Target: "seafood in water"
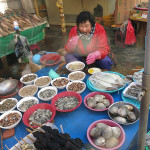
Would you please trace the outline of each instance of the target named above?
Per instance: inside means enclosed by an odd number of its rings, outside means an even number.
[[[105,138],[104,138],[102,136],[98,137],[97,139],[95,139],[94,143],[96,144],[94,145],[101,146],[105,146]]]

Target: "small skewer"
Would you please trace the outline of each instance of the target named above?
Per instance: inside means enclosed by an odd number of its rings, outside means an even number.
[[[2,129],[0,128],[1,140],[1,149],[3,150],[3,140],[2,133]]]
[[[21,139],[25,144],[29,144],[22,138]]]
[[[34,122],[31,123],[39,127],[41,127],[43,126]]]
[[[9,150],[10,150],[7,146],[5,143],[5,147]]]
[[[29,130],[31,129],[26,128],[27,131],[31,133],[33,133],[33,131]]]
[[[40,132],[44,133],[46,132],[40,129],[36,128],[36,130]]]
[[[61,123],[60,128],[62,133],[64,133],[63,128]]]
[[[14,135],[14,137],[21,146],[21,143]]]
[[[19,150],[21,150],[16,146],[14,147]]]
[[[27,136],[34,144],[35,140],[31,138],[31,137],[27,135]]]

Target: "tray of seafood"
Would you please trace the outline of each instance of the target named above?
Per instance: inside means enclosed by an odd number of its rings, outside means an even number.
[[[123,96],[133,99],[138,100],[137,98],[139,93],[141,92],[142,88],[142,84],[141,83],[133,82],[123,91]]]

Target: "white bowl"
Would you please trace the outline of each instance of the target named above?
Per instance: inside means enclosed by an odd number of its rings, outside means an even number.
[[[45,87],[41,89],[38,93],[38,98],[44,101],[50,101],[56,94],[57,96],[58,91],[56,87],[50,86],[46,87]],[[49,89],[55,90],[56,93],[50,97],[48,98],[42,98],[40,97],[40,93],[44,91],[45,90],[46,90]]]
[[[26,85],[28,86],[24,86],[24,87],[20,89],[18,95],[19,93],[19,96],[24,97],[34,96],[37,92],[38,91],[38,87],[34,85]],[[31,94],[25,95],[27,96],[21,95],[20,94],[20,92],[26,88],[30,88],[28,87],[35,87],[36,89],[36,91]]]
[[[84,88],[83,90],[76,92],[79,93],[79,94],[82,93],[86,88],[86,84],[82,81],[78,81],[80,80],[76,81],[73,81],[67,84],[66,89],[68,91],[69,91],[68,88],[72,83],[83,83],[85,87]],[[77,91],[73,91],[75,92]]]
[[[16,105],[10,109],[6,111],[0,111],[0,113],[4,113],[8,111],[14,110],[16,108],[18,101],[16,98],[9,98],[2,100],[0,103],[0,105],[4,103],[6,100],[11,99],[14,101],[16,101]]]
[[[67,79],[69,84],[69,79],[65,77],[59,77],[57,78],[56,78],[51,81],[51,85],[57,88],[58,89],[64,89],[67,85],[67,84],[63,86],[56,86],[52,83],[55,81],[59,79]]]
[[[50,84],[52,80],[49,76],[42,76],[40,77],[35,79],[34,81],[34,85],[35,85],[40,88],[42,88],[50,85]],[[42,86],[40,86],[36,85],[36,81],[41,79],[42,78],[49,78],[50,79],[48,83]]]
[[[11,129],[17,126],[21,120],[22,119],[22,115],[21,112],[14,110],[6,112],[0,116],[0,121],[2,119],[7,115],[11,113],[18,113],[20,117],[18,121],[14,124],[10,126],[4,127],[0,125],[0,128],[7,129]]]
[[[17,109],[22,112],[25,112],[27,110],[21,110],[19,107],[23,102],[28,101],[32,99],[32,100],[36,101],[36,105],[37,103],[38,105],[39,101],[36,97],[29,96],[31,97],[26,97],[20,100],[17,104]]]
[[[68,63],[66,66],[66,68],[71,72],[76,71],[80,71],[84,69],[85,65],[83,62],[79,61],[75,61]],[[74,65],[75,64],[80,64],[84,66],[79,69],[70,69],[69,67],[70,65]]]
[[[78,73],[80,73],[84,74],[84,77],[80,79],[78,79],[78,80],[83,81],[86,75],[83,71],[74,71],[76,72],[72,72],[68,75],[68,79],[72,81],[78,81],[76,80],[74,80],[70,79],[70,75]]]
[[[27,74],[21,77],[20,80],[20,81],[26,85],[28,85],[33,84],[35,79],[38,77],[37,74],[31,73],[32,74]],[[36,78],[30,81],[26,82],[23,81],[23,78],[28,76],[29,75],[35,75],[36,77]]]

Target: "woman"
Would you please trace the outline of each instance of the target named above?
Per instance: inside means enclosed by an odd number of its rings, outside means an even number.
[[[77,16],[76,23],[77,25],[71,29],[67,43],[65,46],[65,48],[68,54],[66,54],[65,58],[67,62],[78,60],[82,61],[82,58],[86,57],[86,63],[89,65],[94,63],[96,67],[98,67],[102,69],[105,69],[110,70],[113,64],[110,58],[107,56],[110,50],[110,49],[107,42],[107,37],[104,29],[100,24],[96,23],[95,22],[93,16],[87,11],[83,11]]]

